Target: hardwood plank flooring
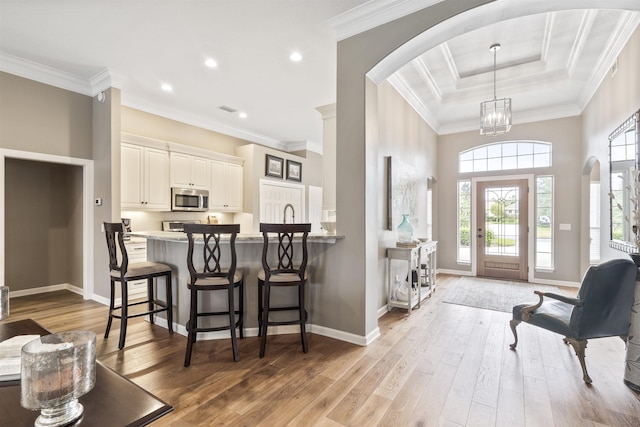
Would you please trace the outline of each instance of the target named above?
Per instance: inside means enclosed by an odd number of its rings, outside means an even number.
[[[125,350],[117,351],[119,322],[115,320],[109,340],[102,339],[107,316],[107,307],[69,292],[62,291],[11,299],[11,316],[3,322],[32,318],[53,331],[83,329],[96,331],[98,359],[173,406],[175,411],[153,423],[158,426],[198,426],[221,425],[248,426],[517,426],[527,427],[640,426],[640,397],[625,386],[623,380],[625,348],[619,337],[591,340],[587,349],[587,365],[594,382],[592,386],[584,385],[579,363],[572,350],[558,335],[524,324],[518,326],[519,344],[515,353],[507,347],[514,340],[509,326],[510,314],[444,303],[441,297],[460,279],[455,276],[439,275],[437,292],[410,315],[398,308],[384,315],[379,322],[381,337],[369,346],[361,347],[314,334],[309,334],[309,354],[303,354],[298,334],[269,337],[265,359],[258,359],[259,338],[250,336],[239,342],[240,362],[233,363],[229,340],[203,341],[196,342],[190,368],[183,367],[186,338],[177,334],[169,336],[166,330],[141,319],[130,320]],[[576,290],[562,289],[569,295]]]

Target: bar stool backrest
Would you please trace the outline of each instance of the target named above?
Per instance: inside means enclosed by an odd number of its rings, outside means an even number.
[[[227,277],[230,283],[234,283],[233,279],[236,271],[237,257],[235,245],[236,237],[240,230],[240,224],[184,224],[184,230],[187,234],[188,240],[187,266],[193,283],[198,279],[210,277]],[[195,240],[194,235],[202,234],[203,239],[202,266],[197,269],[194,260]],[[228,267],[222,264],[221,238],[224,236],[229,236],[230,263]]]
[[[307,240],[308,234],[311,229],[311,224],[307,223],[299,224],[282,224],[260,223],[260,230],[263,235],[263,243],[262,262],[267,281],[272,274],[291,273],[299,275],[300,280],[304,280],[308,257]],[[277,233],[277,248],[278,261],[277,265],[269,265],[268,259],[269,233]],[[294,238],[297,235],[301,235],[301,246],[302,255],[299,264],[296,266],[294,262],[295,251]]]
[[[115,223],[111,223],[105,222],[104,224],[106,240],[109,254],[109,267],[110,271],[119,271],[121,276],[125,275],[127,271],[129,261],[124,241],[124,237],[123,226],[121,222]],[[120,264],[118,262],[118,254],[117,248],[119,246],[122,257]]]

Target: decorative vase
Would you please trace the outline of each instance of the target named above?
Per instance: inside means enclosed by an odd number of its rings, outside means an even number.
[[[29,342],[21,348],[21,406],[27,409],[41,411],[35,422],[36,427],[66,426],[80,419],[84,411],[83,405],[77,401],[79,397],[89,392],[95,386],[96,334],[90,331],[69,331],[44,336]]]
[[[398,242],[403,243],[410,243],[413,241],[413,237],[414,229],[412,225],[408,219],[409,214],[402,214],[403,218],[402,221],[397,228],[397,238]]]

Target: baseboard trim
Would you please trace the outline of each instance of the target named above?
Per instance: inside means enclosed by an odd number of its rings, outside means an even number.
[[[51,285],[34,288],[27,289],[14,291],[10,291],[9,298],[26,296],[52,292],[63,290],[67,290],[74,293],[83,296],[83,289],[68,283],[63,283],[61,284]]]
[[[534,284],[536,283],[555,286],[559,286],[577,288],[581,287],[579,282],[564,281],[544,279],[534,277],[533,281],[528,282]],[[452,275],[472,277],[477,277],[469,271],[465,271],[442,269],[438,269],[438,274],[447,274]]]
[[[307,332],[328,337],[362,346],[366,346],[380,336],[379,328],[377,328],[365,337],[325,327],[312,324],[307,324]],[[270,326],[268,330],[268,335],[299,334],[300,330],[299,325],[282,325],[280,326]],[[216,331],[212,332],[198,333],[198,340],[206,340],[229,339],[229,331]],[[251,337],[258,336],[258,327],[245,328],[245,337]],[[178,325],[174,323],[174,331],[183,336],[187,336],[187,331],[185,325]],[[155,323],[160,326],[166,328],[168,324],[166,319],[157,317]]]
[[[578,288],[580,287],[580,283],[576,282],[565,281],[553,280],[542,279],[538,278],[534,278],[534,282],[529,282],[533,284],[539,283],[540,284],[568,287],[574,288]]]
[[[470,271],[460,270],[442,269],[438,269],[437,272],[439,274],[457,275],[460,276],[474,276],[472,272]]]

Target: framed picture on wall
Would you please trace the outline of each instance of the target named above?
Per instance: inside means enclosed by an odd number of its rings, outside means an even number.
[[[267,154],[266,155],[265,176],[280,178],[282,179],[283,177],[284,164],[284,160],[281,158]]]
[[[287,160],[286,175],[286,180],[296,181],[301,182],[301,164],[302,163],[290,160]]]

